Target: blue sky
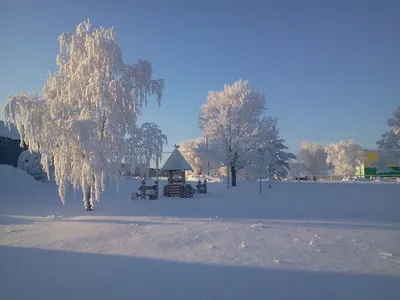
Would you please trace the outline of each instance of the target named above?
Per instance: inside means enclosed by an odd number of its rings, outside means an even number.
[[[64,31],[74,31],[77,24],[90,18],[94,26],[115,27],[118,32],[125,61],[131,63],[140,58],[149,59],[153,64],[154,75],[165,79],[165,95],[160,109],[153,101],[144,112],[142,120],[158,123],[169,138],[167,150],[180,141],[201,136],[197,123],[197,114],[210,89],[218,90],[240,78],[249,80],[254,87],[266,94],[269,109],[267,113],[279,117],[281,133],[291,150],[296,151],[301,141],[308,140],[326,144],[351,137],[366,148],[375,148],[375,142],[386,129],[386,120],[400,103],[400,1],[337,0],[333,1],[286,0],[278,1],[149,1],[40,1],[2,0],[0,15],[0,105],[3,106],[8,96],[21,90],[31,92],[40,91],[50,70],[55,71],[55,58],[58,52],[58,36]]]

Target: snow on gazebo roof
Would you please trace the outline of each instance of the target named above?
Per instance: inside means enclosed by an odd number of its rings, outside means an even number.
[[[167,171],[188,170],[193,171],[193,170],[189,164],[185,159],[178,149],[179,146],[175,146],[174,150],[161,169],[161,171]]]

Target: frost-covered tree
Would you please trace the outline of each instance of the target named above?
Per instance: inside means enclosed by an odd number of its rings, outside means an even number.
[[[131,170],[136,169],[143,175],[147,175],[151,161],[160,160],[162,156],[163,148],[167,143],[167,136],[163,134],[159,126],[153,123],[147,123],[147,122],[138,127],[137,127],[133,134],[126,138],[126,154],[124,158],[125,164],[129,166]]]
[[[327,159],[327,163],[333,165],[335,175],[352,176],[355,174],[357,167],[360,167],[363,163],[365,159],[363,148],[352,140],[344,140],[337,143],[330,144],[326,147]]]
[[[312,143],[307,141],[301,143],[299,152],[297,156],[299,161],[304,167],[304,171],[309,175],[315,176],[316,175],[324,175],[328,171],[329,167],[327,163],[327,154],[324,146],[316,143]]]
[[[221,165],[223,165],[226,160],[226,156],[223,151],[222,143],[216,140],[212,140],[207,143],[204,141],[200,141],[194,149],[194,150],[199,157],[202,162],[204,162],[203,165],[207,162],[211,163],[210,164],[210,168],[212,169],[221,167]]]
[[[204,141],[204,139],[200,138],[196,138],[198,139],[193,139],[184,141],[178,144],[180,145],[179,149],[182,154],[189,164],[193,169],[194,173],[203,173],[204,169],[207,166],[203,163],[207,161],[208,160],[202,160],[200,155],[196,150]]]
[[[267,170],[269,178],[271,176],[280,178],[284,178],[288,176],[288,171],[290,171],[290,166],[289,162],[297,157],[292,153],[285,151],[289,148],[284,145],[285,140],[281,139],[277,139],[269,144],[265,153],[265,162],[268,168]]]
[[[390,170],[383,168],[389,164],[400,165],[400,106],[393,113],[393,118],[389,118],[387,123],[389,127],[389,131],[383,134],[381,139],[377,142],[379,155],[379,160],[377,166],[379,171],[385,172]]]
[[[264,178],[283,178],[287,176],[290,169],[290,161],[297,158],[294,154],[286,151],[288,147],[284,145],[285,141],[279,137],[279,132],[276,124],[275,128],[271,128],[269,135],[266,139],[262,140],[256,149],[254,149],[249,153],[250,155],[249,163],[246,167],[248,174],[256,175],[252,177],[260,176]]]
[[[220,141],[212,140],[207,143],[206,144],[205,139],[200,142],[194,150],[200,159],[203,163],[204,168],[210,168],[210,173],[217,176],[227,176],[227,163],[226,165],[227,157],[223,150],[223,145]]]
[[[46,172],[44,172],[43,167],[41,163],[41,157],[40,153],[36,152],[32,152],[32,153],[28,150],[24,150],[20,155],[18,159],[18,168],[19,168],[26,171],[29,175],[33,176],[36,180],[45,180],[47,176]]]
[[[225,85],[223,91],[210,91],[207,98],[207,102],[202,105],[199,117],[199,123],[200,127],[203,131],[204,136],[208,137],[209,141],[216,145],[216,151],[222,155],[223,163],[230,167],[232,182],[232,186],[236,186],[236,176],[237,172],[248,164],[248,157],[249,153],[260,145],[261,141],[266,140],[271,130],[274,130],[276,123],[276,118],[262,116],[266,110],[266,100],[264,95],[257,91],[251,88],[248,81],[238,80],[232,85]]]
[[[9,97],[3,111],[5,122],[15,124],[21,137],[21,141],[29,145],[29,150],[41,152],[41,161],[47,173],[50,167],[49,161],[54,161],[55,177],[61,199],[64,204],[66,191],[69,183],[76,189],[82,189],[84,196],[84,202],[88,210],[93,209],[93,199],[98,200],[104,187],[104,179],[108,176],[118,179],[122,162],[126,157],[126,137],[135,135],[137,119],[150,96],[155,95],[160,105],[164,84],[163,80],[153,80],[151,62],[140,60],[132,65],[124,63],[115,28],[106,28],[93,29],[88,21],[78,25],[75,33],[64,33],[59,36],[60,52],[56,60],[58,69],[54,74],[50,74],[42,90],[42,94],[29,94],[22,92]]]
[[[309,172],[304,164],[298,160],[294,160],[290,162],[289,163],[290,169],[290,173],[289,171],[291,177],[299,177],[304,176],[307,174],[309,174]]]

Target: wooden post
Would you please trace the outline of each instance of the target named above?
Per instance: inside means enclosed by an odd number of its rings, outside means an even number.
[[[155,183],[155,199],[158,199],[158,193],[159,195],[158,188],[158,180],[156,179],[154,183]]]
[[[141,183],[141,199],[144,200],[146,199],[146,196],[145,183],[146,182],[144,178]]]
[[[159,176],[159,160],[157,155],[156,160],[156,178],[158,182]]]

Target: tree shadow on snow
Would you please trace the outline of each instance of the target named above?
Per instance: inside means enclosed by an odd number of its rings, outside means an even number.
[[[265,219],[248,219],[222,218],[218,218],[202,219],[190,219],[184,218],[179,220],[183,222],[216,223],[216,222],[227,223],[235,223],[248,225],[250,226],[256,224],[255,228],[266,228],[286,226],[297,227],[304,227],[336,229],[354,229],[367,230],[400,231],[400,223],[392,222],[381,223],[375,222],[352,222],[336,220],[327,222],[323,220],[319,221],[315,220],[310,221],[302,220],[276,220],[275,218]]]
[[[61,220],[56,220],[61,222],[80,223],[97,223],[112,224],[129,225],[152,226],[157,225],[161,226],[170,225],[178,225],[178,223],[166,222],[141,221],[135,220],[124,220],[104,219],[59,219]]]
[[[101,201],[95,204],[95,210],[91,212],[84,211],[80,193],[74,195],[70,192],[66,204],[62,205],[57,197],[42,204],[30,200],[20,204],[15,201],[7,202],[0,207],[0,211],[5,215],[37,216],[44,217],[48,215],[61,215],[65,218],[81,216],[111,217],[136,217],[195,218],[199,219],[220,217],[225,220],[236,220],[240,222],[248,220],[273,220],[314,221],[339,222],[333,226],[341,227],[340,222],[357,223],[371,223],[367,225],[357,225],[341,224],[344,226],[362,226],[366,229],[375,229],[384,228],[373,223],[387,224],[387,228],[397,230],[400,223],[400,200],[394,196],[400,194],[400,185],[394,184],[378,184],[312,183],[308,184],[296,183],[274,183],[271,190],[265,189],[267,185],[263,183],[264,188],[263,193],[259,195],[258,182],[239,182],[237,187],[227,190],[223,184],[209,184],[209,194],[196,195],[192,198],[187,199],[162,197],[158,200],[152,201],[145,200],[131,201],[131,194],[137,186],[137,181],[128,181],[124,187],[118,192],[110,186],[101,197]],[[163,185],[159,184],[160,191]]]
[[[337,229],[354,229],[367,230],[400,231],[400,223],[378,223],[374,222],[364,223],[366,222],[355,223],[335,221],[335,222],[311,221],[303,222],[281,221],[267,220],[264,225],[272,224],[280,226],[282,225],[286,226],[303,227],[311,227]]]
[[[2,285],[0,292],[1,299],[75,299],[183,299],[311,299],[350,299],[354,300],[383,299],[400,299],[400,290],[398,289],[399,277],[378,275],[352,275],[344,273],[335,273],[298,271],[282,268],[277,269],[191,263],[147,258],[60,251],[29,248],[21,248],[0,246],[0,256],[2,260],[0,271],[0,281]]]
[[[0,215],[0,225],[29,225],[37,222],[40,220],[35,220],[30,218],[26,218],[18,216]]]

